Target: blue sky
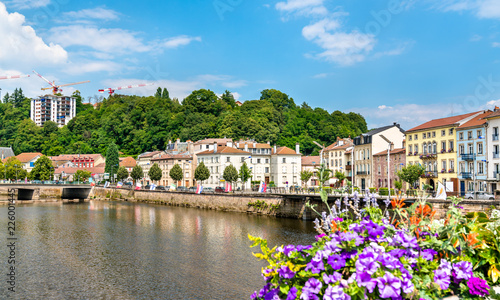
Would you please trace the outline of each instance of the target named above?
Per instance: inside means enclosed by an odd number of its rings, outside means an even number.
[[[21,86],[28,96],[40,95],[45,83],[31,73],[33,69],[59,84],[90,80],[90,83],[63,88],[63,94],[70,94],[77,88],[85,98],[100,96],[97,89],[142,83],[154,83],[153,86],[124,90],[124,94],[152,95],[158,86],[167,87],[173,97],[182,99],[195,89],[208,88],[219,94],[229,89],[240,101],[258,99],[262,89],[275,88],[288,94],[299,104],[306,102],[313,107],[321,107],[331,112],[335,110],[359,112],[365,116],[370,128],[398,122],[406,129],[435,118],[494,107],[500,103],[500,1],[494,0],[299,0],[263,1],[259,0],[155,1],[119,1],[9,0],[0,3],[0,75],[32,74],[31,78],[0,80],[2,94]]]

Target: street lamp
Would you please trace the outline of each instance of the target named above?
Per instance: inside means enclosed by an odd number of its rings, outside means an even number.
[[[388,199],[390,202],[391,193],[390,174],[390,159],[391,141],[387,139],[384,135],[380,135],[381,138],[385,140],[388,144],[387,157],[387,171],[388,189]]]
[[[321,148],[320,155],[320,164],[323,164],[323,151],[325,147],[323,146],[325,145],[322,145],[315,141],[313,141],[314,144]]]

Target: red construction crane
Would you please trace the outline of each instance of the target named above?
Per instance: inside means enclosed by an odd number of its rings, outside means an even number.
[[[73,83],[66,84],[60,85],[56,85],[54,80],[53,82],[52,82],[48,80],[34,70],[33,71],[34,73],[49,84],[52,87],[42,88],[41,89],[41,90],[45,90],[52,89],[54,95],[59,92],[60,92],[64,91],[60,88],[62,87],[74,85],[78,84],[87,83],[91,81],[85,81]]]
[[[102,93],[106,91],[108,92],[110,96],[113,95],[116,90],[120,90],[124,89],[140,87],[153,85],[155,83],[147,83],[145,84],[129,85],[127,86],[112,88],[99,89],[98,91]]]
[[[7,79],[14,79],[21,78],[30,77],[30,75],[12,75],[8,76],[0,76],[0,80]]]

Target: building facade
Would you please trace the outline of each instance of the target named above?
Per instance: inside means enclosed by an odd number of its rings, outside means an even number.
[[[301,182],[303,186],[311,187],[315,187],[319,185],[317,170],[321,163],[320,162],[320,156],[303,156],[301,159],[301,170],[304,171],[308,171],[313,173],[312,177],[306,182]]]
[[[269,143],[258,143],[254,141],[238,141],[233,144],[238,149],[247,152],[251,153],[251,158],[247,160],[247,164],[252,170],[252,181],[263,181],[269,184],[271,175],[270,166],[271,162],[272,148]]]
[[[405,166],[406,162],[406,148],[398,148],[396,149],[391,149],[388,156],[387,150],[374,154],[373,159],[373,163],[374,187],[378,189],[382,187],[389,187],[394,188],[394,181],[398,180],[397,173],[399,171]],[[389,167],[389,178],[387,172]]]
[[[458,194],[459,189],[457,175],[457,154],[456,150],[457,138],[456,129],[476,116],[481,112],[472,112],[474,113],[465,114],[451,117],[432,120],[411,129],[406,132],[406,158],[407,164],[418,164],[425,167],[425,173],[419,181],[420,188],[425,184],[430,185],[435,191],[439,180],[445,185],[450,194]],[[447,181],[450,184],[446,185]]]
[[[296,148],[295,151],[287,147],[274,147],[272,156],[271,157],[271,180],[277,187],[281,187],[288,188],[292,186],[299,186],[300,184],[301,156],[299,144],[296,144]]]
[[[151,159],[150,164],[157,163],[162,171],[162,177],[158,183],[159,185],[168,186],[172,185],[190,187],[196,185],[194,177],[195,163],[193,160],[193,156],[187,153],[182,154],[163,154],[160,156]],[[170,171],[176,164],[180,166],[183,171],[183,179],[179,182],[174,181],[170,176]],[[151,182],[147,181],[145,184],[149,184]]]
[[[68,124],[69,121],[76,116],[76,98],[67,96],[45,95],[31,100],[31,119],[35,122],[37,126],[43,126],[46,121],[52,121],[57,123],[58,127],[62,127]]]
[[[347,176],[349,172],[347,171],[352,170],[351,166],[351,162],[349,161],[347,153],[353,148],[353,142],[350,138],[342,139],[337,137],[337,141],[324,149],[324,156],[327,163],[327,167],[333,172],[333,176],[336,172],[340,172]],[[339,185],[336,178],[332,177],[329,184]]]

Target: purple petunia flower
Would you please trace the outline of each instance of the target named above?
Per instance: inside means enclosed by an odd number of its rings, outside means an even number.
[[[402,267],[402,265],[400,261],[389,254],[387,253],[383,253],[385,254],[380,255],[378,259],[378,260],[381,264],[387,268],[392,269],[397,269],[401,267]]]
[[[293,245],[288,245],[284,247],[283,252],[285,255],[289,257],[291,253],[291,252],[295,251],[295,246]]]
[[[383,277],[381,277],[377,278],[377,285],[380,292],[380,297],[385,298],[396,298],[400,296],[401,284],[401,280],[390,273],[385,273]]]
[[[373,293],[374,290],[377,285],[378,281],[375,279],[371,277],[371,275],[366,272],[362,272],[364,273],[357,273],[357,281],[359,285],[359,286],[366,287],[369,293]]]
[[[342,287],[329,285],[325,292],[323,300],[350,300],[351,298],[349,295],[345,294],[345,293]]]
[[[341,280],[342,278],[342,274],[335,271],[333,275],[327,275],[325,272],[323,275],[323,280],[325,284],[328,284],[335,283]]]
[[[300,252],[301,251],[308,250],[312,249],[312,245],[302,246],[304,245],[297,245],[296,248],[296,250]]]
[[[287,279],[291,279],[295,276],[295,272],[294,272],[288,268],[290,267],[285,266],[281,266],[277,271],[280,277]]]
[[[358,250],[355,249],[350,251],[345,251],[341,253],[341,257],[345,260],[349,260],[350,259],[356,255],[358,254]]]
[[[264,296],[264,300],[280,300],[279,295],[278,297],[279,290],[278,288],[270,291]]]
[[[472,265],[471,263],[466,261],[464,261],[457,263],[453,264],[453,274],[455,278],[459,280],[463,279],[467,280],[471,278],[473,273],[472,269]]]
[[[434,281],[439,285],[442,290],[447,290],[450,284],[450,277],[448,273],[444,270],[438,268],[438,269],[434,271]]]
[[[467,284],[469,288],[469,292],[471,295],[475,295],[479,296],[484,297],[489,294],[489,290],[490,288],[487,284],[485,280],[476,277],[472,277],[467,283]]]
[[[322,239],[322,238],[326,236],[327,235],[323,233],[319,235],[318,235],[314,238],[316,238],[316,241],[318,241]]]
[[[421,256],[421,257],[425,259],[430,261],[434,259],[434,256],[438,254],[438,252],[432,249],[426,249],[420,252]]]
[[[339,255],[332,255],[328,257],[327,261],[334,270],[339,270],[344,267],[345,267],[346,263],[346,260],[344,259]]]
[[[297,291],[298,291],[296,287],[292,287],[289,292],[287,296],[286,300],[295,300],[297,296]]]
[[[256,298],[257,298],[257,291],[256,291],[251,295],[250,299],[253,300]]]
[[[313,274],[317,274],[324,270],[324,264],[322,260],[311,260],[307,265],[305,269],[306,271],[310,270]]]
[[[301,299],[313,299],[317,298],[316,294],[320,292],[322,287],[322,283],[318,280],[315,278],[310,278],[305,284],[302,290],[302,292]]]
[[[369,252],[370,248],[366,248],[359,256],[359,257],[355,264],[356,270],[359,273],[366,272],[370,274],[371,275],[377,271],[377,270],[380,266],[376,261],[377,255],[372,251],[374,250],[370,251]]]

